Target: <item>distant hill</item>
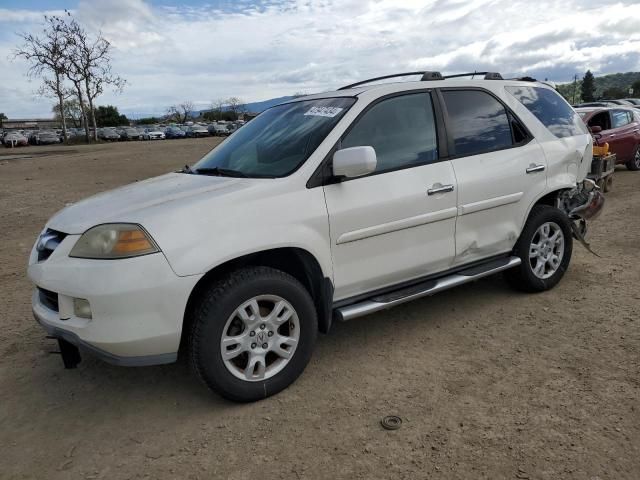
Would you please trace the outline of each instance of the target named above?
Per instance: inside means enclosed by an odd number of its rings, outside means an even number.
[[[247,112],[255,113],[259,113],[273,106],[291,99],[295,97],[291,96],[283,96],[285,97],[280,97],[272,99],[259,102],[248,103],[245,107]]]
[[[622,91],[620,93],[624,93],[623,97],[629,96],[627,92],[630,87],[636,82],[640,82],[640,72],[629,72],[625,73],[618,73],[595,77],[595,94],[596,98],[602,98],[605,91],[613,89]],[[580,96],[582,81],[580,78],[575,86],[573,82],[558,85],[558,90],[569,102],[573,102],[574,87],[576,93],[576,104],[582,101]],[[640,91],[634,91],[633,97],[640,97]]]

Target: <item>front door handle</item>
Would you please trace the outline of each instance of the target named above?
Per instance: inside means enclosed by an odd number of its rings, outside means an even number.
[[[454,191],[454,185],[445,185],[437,186],[437,188],[434,184],[434,188],[429,189],[428,188],[427,193],[429,196],[441,193],[445,193]]]
[[[545,165],[532,165],[526,169],[526,173],[528,174],[537,172],[542,171],[543,171],[546,169]]]

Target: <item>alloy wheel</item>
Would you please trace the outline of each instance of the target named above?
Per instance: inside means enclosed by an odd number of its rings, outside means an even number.
[[[246,381],[262,381],[272,377],[284,369],[294,355],[300,336],[300,323],[297,313],[290,303],[283,298],[275,295],[261,295],[252,298],[239,306],[228,319],[224,327],[220,343],[220,348],[223,361],[228,370],[237,378]]]
[[[559,225],[554,222],[545,222],[536,231],[531,241],[529,252],[529,260],[531,268],[535,276],[541,279],[546,279],[554,275],[560,266],[564,255],[565,240],[563,232]]]

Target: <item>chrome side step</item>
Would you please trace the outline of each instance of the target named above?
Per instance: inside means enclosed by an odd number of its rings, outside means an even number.
[[[393,307],[412,300],[431,295],[514,267],[521,265],[521,259],[517,257],[508,257],[486,263],[439,278],[433,280],[429,280],[385,294],[372,297],[366,300],[353,304],[338,308],[335,311],[339,320],[346,321],[375,312]]]

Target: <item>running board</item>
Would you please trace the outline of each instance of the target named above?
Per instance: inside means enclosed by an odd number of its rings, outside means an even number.
[[[473,267],[442,277],[420,283],[385,294],[372,297],[366,300],[353,304],[338,308],[335,311],[339,320],[346,321],[405,303],[409,301],[431,295],[515,267],[521,264],[521,259],[517,257],[507,257]]]

